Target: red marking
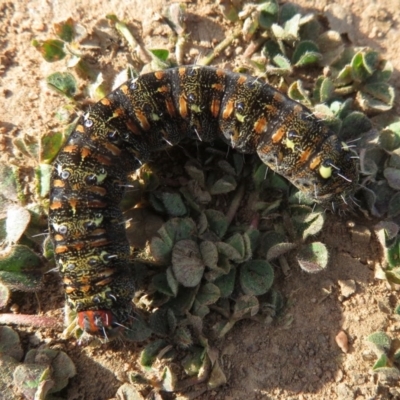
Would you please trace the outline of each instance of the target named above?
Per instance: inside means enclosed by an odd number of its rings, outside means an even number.
[[[104,330],[110,329],[113,321],[114,317],[111,311],[100,310],[94,311],[89,310],[87,311],[82,311],[78,313],[78,324],[82,330],[86,332],[91,334],[95,334],[104,336]]]

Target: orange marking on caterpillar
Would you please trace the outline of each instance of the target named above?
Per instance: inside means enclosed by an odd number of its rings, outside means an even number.
[[[278,103],[283,103],[285,101],[285,97],[279,92],[275,92],[273,96],[273,100]]]
[[[179,98],[179,112],[182,117],[183,118],[187,118],[188,114],[187,102],[183,94]]]
[[[104,279],[103,280],[95,283],[96,286],[104,286],[112,282],[114,278],[112,277]]]
[[[154,73],[154,76],[157,78],[155,79],[161,80],[165,77],[165,73],[162,71],[158,71]]]
[[[80,124],[76,126],[75,131],[82,133],[86,132],[85,131],[85,129],[83,125]]]
[[[107,107],[109,107],[113,104],[111,102],[108,98],[104,98],[100,100],[101,104],[102,104]]]
[[[53,201],[50,205],[50,207],[48,207],[52,210],[56,210],[64,208],[63,207],[63,203],[60,201]]]
[[[126,95],[130,94],[129,93],[129,87],[125,84],[120,87],[121,92],[125,94]]]
[[[77,151],[78,150],[78,146],[76,145],[68,145],[63,148],[63,150],[64,152],[69,153],[73,153]]]
[[[99,162],[99,163],[103,165],[107,165],[108,166],[113,164],[112,160],[108,157],[100,154],[98,154],[93,157]]]
[[[231,115],[234,109],[234,101],[232,100],[228,100],[227,104],[226,104],[222,115],[223,119],[228,119]]]
[[[89,156],[90,156],[91,152],[91,150],[87,147],[83,147],[81,150],[81,155],[83,159]]]
[[[63,238],[65,237],[59,234],[56,234],[54,237],[55,241],[61,241],[66,240]]]
[[[219,99],[215,99],[215,97],[211,102],[210,111],[214,118],[217,118],[219,114],[220,108],[220,103],[221,103]]]
[[[99,247],[104,246],[110,243],[110,241],[108,239],[104,238],[103,239],[91,240],[88,243],[89,247]]]
[[[306,162],[309,158],[311,154],[311,150],[309,149],[307,149],[302,152],[300,157],[299,162],[302,163]]]
[[[265,129],[267,125],[267,119],[264,117],[260,117],[254,124],[254,131],[259,135],[265,132]]]
[[[317,155],[319,156],[314,157],[311,161],[310,166],[309,164],[310,169],[314,170],[315,169],[320,165],[321,161],[321,156]]]
[[[240,85],[244,84],[247,80],[248,78],[246,76],[242,75],[240,75],[238,79],[237,83]]]
[[[60,246],[55,246],[55,253],[57,254],[61,254],[67,252],[69,251],[67,250],[69,250],[67,246],[63,245],[58,245]]]
[[[130,131],[136,135],[141,135],[141,131],[139,129],[131,119],[127,119],[129,120],[125,121],[125,124]]]
[[[168,113],[171,117],[175,117],[176,115],[176,109],[174,104],[172,100],[173,99],[166,99],[165,102],[166,108]]]
[[[135,109],[135,115],[137,119],[138,119],[141,126],[144,130],[148,131],[151,127],[146,116],[141,110]],[[140,134],[140,133],[141,132],[137,133]]]
[[[99,186],[90,186],[92,187],[88,187],[87,190],[93,193],[97,194],[101,196],[105,196],[107,194],[107,190],[103,187]]]
[[[106,204],[108,203],[97,200],[87,201],[87,206],[93,208],[104,208],[108,205]]]
[[[100,236],[104,234],[106,234],[106,230],[101,228],[99,228],[95,230],[90,233],[90,236]]]
[[[57,187],[61,188],[65,187],[65,182],[63,180],[55,179],[53,182],[53,187]]]
[[[119,156],[121,153],[122,152],[121,149],[114,145],[110,143],[104,143],[104,147],[109,151],[115,156]]]
[[[272,136],[272,142],[275,144],[279,143],[283,140],[282,139],[286,132],[286,129],[282,127],[283,128],[279,128]]]

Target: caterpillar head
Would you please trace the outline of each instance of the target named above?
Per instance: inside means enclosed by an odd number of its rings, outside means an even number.
[[[318,203],[325,205],[330,205],[334,208],[336,204],[341,204],[346,203],[346,198],[354,192],[358,182],[358,174],[359,176],[357,157],[344,143],[340,143],[336,136],[332,135],[325,140],[319,152],[311,158],[308,164],[299,174],[291,179],[292,183],[308,196],[312,198]]]
[[[109,310],[89,310],[85,311],[78,312],[78,325],[85,333],[96,336],[100,336],[104,339],[109,340],[118,336],[121,334],[124,328],[121,324],[119,324],[114,314]]]

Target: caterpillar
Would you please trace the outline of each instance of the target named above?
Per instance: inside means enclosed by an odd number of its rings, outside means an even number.
[[[123,215],[119,207],[128,174],[137,169],[150,158],[151,153],[173,146],[187,137],[202,141],[211,141],[221,137],[233,148],[245,153],[256,153],[267,166],[286,178],[307,195],[319,203],[338,202],[354,190],[358,177],[357,165],[352,152],[318,119],[304,106],[290,99],[272,87],[256,78],[211,67],[187,66],[149,73],[128,81],[101,100],[80,118],[73,132],[53,163],[50,188],[49,229],[54,246],[55,258],[63,280],[67,305],[77,313],[78,324],[84,332],[108,338],[120,331],[131,315],[134,286],[129,273],[129,246],[125,232]]]

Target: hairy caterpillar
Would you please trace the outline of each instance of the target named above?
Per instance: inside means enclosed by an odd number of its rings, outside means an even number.
[[[128,81],[97,103],[79,121],[74,131],[55,159],[51,179],[49,227],[55,250],[56,260],[62,276],[68,305],[78,313],[78,323],[85,332],[107,336],[116,332],[130,316],[134,287],[129,275],[129,247],[124,228],[124,220],[119,206],[127,179],[127,175],[148,160],[151,153],[176,144],[186,136],[205,142],[220,137],[234,148],[245,153],[257,153],[263,162],[290,181],[303,192],[321,203],[336,202],[352,191],[357,183],[358,171],[353,155],[324,124],[310,113],[306,107],[288,98],[270,86],[255,78],[210,67],[190,66],[149,73]]]

